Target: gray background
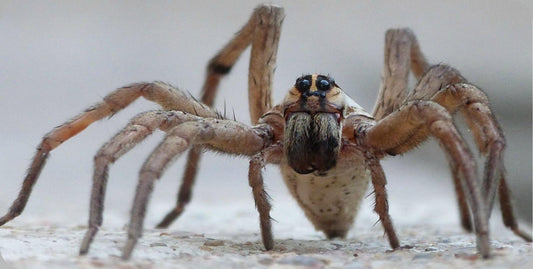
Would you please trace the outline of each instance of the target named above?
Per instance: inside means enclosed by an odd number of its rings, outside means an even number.
[[[0,3],[0,149],[0,212],[5,212],[18,191],[23,177],[42,135],[103,97],[113,89],[132,82],[162,80],[198,95],[204,76],[205,64],[245,22],[259,1],[33,1],[13,1]],[[383,51],[384,32],[391,27],[411,27],[417,35],[423,51],[432,63],[444,62],[455,66],[472,82],[486,91],[508,139],[506,158],[508,176],[522,218],[531,224],[531,173],[532,169],[531,142],[531,11],[515,1],[376,1],[273,1],[284,6],[287,14],[283,27],[274,86],[274,101],[278,102],[301,73],[318,72],[330,74],[361,105],[371,112],[379,88]],[[156,108],[154,104],[141,100],[109,120],[98,122],[54,151],[43,172],[24,214],[11,223],[64,223],[76,225],[86,223],[92,170],[92,157],[99,147],[139,112]],[[419,203],[447,209],[428,213],[427,206],[419,216],[432,219],[437,223],[457,223],[454,195],[446,161],[442,152],[433,140],[411,153],[384,161],[389,183],[391,214],[396,221],[417,221],[402,219],[406,212],[416,212]],[[192,205],[181,221],[185,222],[193,215],[195,204],[217,205],[216,210],[224,210],[220,205],[235,203],[249,203],[249,213],[254,211],[247,179],[247,159],[208,154],[203,162]],[[105,225],[122,225],[127,222],[138,170],[143,160],[163,136],[157,133],[117,162],[111,169],[106,206]],[[222,110],[224,102],[242,122],[249,122],[246,99],[247,51],[222,84],[216,107]],[[173,204],[184,160],[180,160],[166,172],[156,187],[146,222],[151,228]],[[266,183],[274,200],[273,216],[297,205],[289,199],[276,167],[266,169]],[[373,220],[359,225],[370,226],[378,218],[371,213],[372,199],[367,197],[362,214],[369,214]],[[281,218],[278,225],[292,225]],[[500,221],[499,214],[494,214],[493,222]]]

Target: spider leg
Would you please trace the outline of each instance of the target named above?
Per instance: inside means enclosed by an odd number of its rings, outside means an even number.
[[[252,124],[256,124],[259,118],[271,108],[272,104],[271,92],[273,73],[274,72],[281,27],[284,16],[282,8],[265,4],[257,7],[246,24],[241,29],[209,62],[207,68],[207,73],[202,92],[201,102],[209,106],[213,106],[219,83],[222,77],[227,75],[244,50],[251,44],[252,48],[249,67],[249,100],[251,120]],[[186,167],[178,193],[176,205],[163,219],[156,228],[166,228],[177,218],[181,215],[186,206],[190,201],[199,163],[202,153],[200,146],[193,146],[188,154]]]
[[[466,79],[461,76],[457,70],[445,65],[429,66],[421,52],[414,34],[408,29],[393,29],[388,31],[386,35],[385,60],[382,85],[374,111],[374,116],[379,120],[396,110],[405,102],[419,100],[432,100],[443,106],[452,114],[460,111],[472,133],[479,150],[486,158],[482,188],[482,194],[487,205],[488,217],[490,215],[496,193],[498,190],[504,224],[516,234],[527,241],[531,241],[531,236],[519,229],[513,211],[509,190],[505,181],[505,170],[502,157],[505,146],[505,139],[498,123],[490,109],[488,99],[482,91],[473,85],[466,83]],[[452,167],[452,171],[462,226],[468,231],[472,231],[472,226],[470,212],[465,191],[461,183],[461,173]],[[408,151],[426,139],[429,134],[427,130],[419,130],[403,143],[395,148],[386,152],[390,154],[397,154]],[[415,76],[419,81],[414,90],[407,95],[407,78],[409,71],[409,64]]]
[[[385,41],[384,65],[382,73],[382,81],[377,101],[375,105],[373,114],[376,120],[379,120],[396,110],[404,103],[408,93],[407,85],[408,81],[409,70],[410,68],[417,79],[421,79],[424,74],[430,69],[429,65],[420,49],[418,42],[413,32],[410,29],[405,28],[401,29],[390,29],[386,32]],[[456,171],[452,171],[462,227],[468,231],[472,231],[470,213],[463,188],[461,184]],[[408,143],[401,145],[399,151],[405,151],[408,149],[400,149],[404,146],[414,146],[427,138],[428,133],[419,132],[411,138],[412,143]],[[389,151],[388,154],[395,154],[394,151]],[[422,99],[429,100],[427,96]],[[410,98],[414,97],[411,93]]]
[[[261,170],[263,168],[265,163],[264,158],[264,154],[261,153],[251,158],[250,162],[249,171],[249,184],[252,189],[252,191],[255,202],[256,207],[259,213],[260,225],[262,236],[262,240],[266,250],[271,250],[274,244],[273,239],[271,225],[271,221],[270,212],[271,206],[269,202],[270,198],[268,194],[265,190]]]
[[[410,29],[405,28],[401,29],[389,29],[386,33],[385,39],[384,64],[382,72],[382,82],[374,108],[373,115],[377,121],[396,110],[401,106],[407,94],[407,87],[409,71],[412,70],[414,75],[418,80],[425,72],[429,66],[424,56],[421,51],[417,40],[413,32]]]
[[[462,82],[466,80],[455,70],[445,65],[437,65],[429,68],[420,80],[415,88],[406,98],[408,101],[421,100],[433,100],[433,95],[444,85]],[[462,227],[468,231],[472,231],[472,228],[470,212],[463,187],[460,181],[458,171],[452,168],[453,181],[455,189]],[[427,131],[420,131],[415,133],[404,143],[393,149],[388,150],[388,153],[394,155],[410,150],[423,141],[430,135]],[[451,107],[443,103],[437,98],[436,102],[444,106],[452,114],[457,111],[457,107]]]
[[[0,218],[0,226],[11,220],[21,214],[28,200],[34,185],[45,163],[50,151],[77,134],[94,122],[108,116],[111,116],[127,106],[141,96],[146,99],[157,103],[167,110],[173,109],[182,111],[204,117],[220,117],[215,111],[204,105],[194,100],[189,96],[167,84],[160,82],[152,83],[138,83],[123,87],[116,90],[104,97],[103,101],[89,108],[80,114],[59,126],[55,128],[44,136],[40,144],[29,168],[21,189],[16,199],[11,206],[6,214]]]
[[[485,200],[488,217],[490,217],[496,194],[498,191],[504,224],[517,235],[527,241],[531,242],[531,236],[519,229],[510,198],[510,192],[505,181],[505,168],[503,162],[503,153],[506,143],[505,138],[497,120],[491,111],[489,101],[485,93],[474,85],[466,83],[466,79],[461,76],[458,71],[446,65],[435,65],[430,68],[412,92],[406,97],[407,101],[422,100],[431,100],[438,103],[445,108],[452,114],[457,112],[461,113],[471,131],[478,149],[485,158],[485,162],[482,191]],[[463,187],[461,186],[458,172],[452,168],[452,172],[458,200],[462,225],[466,230],[471,231],[472,227],[468,208]],[[389,153],[396,154],[409,150],[428,137],[427,132],[418,132],[397,148],[390,150]]]
[[[143,223],[148,202],[155,180],[159,178],[172,161],[192,145],[197,144],[202,144],[211,149],[231,154],[252,156],[260,152],[267,144],[270,138],[270,132],[266,125],[261,125],[258,127],[250,128],[245,125],[234,121],[213,119],[205,119],[201,120],[182,123],[170,130],[164,140],[151,154],[144,164],[140,171],[138,183],[131,213],[131,217],[128,230],[128,238],[124,248],[122,258],[127,260],[131,255],[132,251],[142,233]]]
[[[475,162],[471,153],[463,139],[454,126],[450,113],[442,106],[432,101],[428,101],[418,100],[407,103],[380,121],[374,126],[369,128],[366,132],[366,141],[368,145],[379,151],[387,152],[400,146],[408,141],[411,137],[419,132],[427,132],[437,139],[447,154],[453,171],[458,171],[464,189],[467,190],[467,197],[473,216],[478,251],[485,258],[490,257],[490,252],[488,218],[485,200],[481,193],[481,189],[478,185]]]
[[[375,199],[374,210],[379,216],[379,219],[389,240],[389,243],[392,249],[396,249],[400,247],[399,241],[394,228],[389,212],[388,197],[386,188],[387,180],[379,159],[372,149],[364,149],[367,166],[371,174],[371,180],[374,190]],[[364,139],[366,130],[374,125],[374,120],[365,116],[354,114],[352,115],[348,115],[344,123],[343,131],[343,135],[360,146],[364,147],[365,143]]]
[[[80,255],[86,254],[94,237],[102,223],[103,219],[104,201],[108,175],[109,166],[147,137],[156,129],[160,129],[164,131],[183,122],[202,119],[196,116],[179,111],[151,111],[140,114],[133,118],[127,126],[100,148],[94,159],[94,163],[93,184],[91,193],[90,210],[88,225],[88,229],[82,242],[80,249]]]
[[[261,169],[264,167],[265,163],[264,156],[264,152],[258,154],[251,158],[250,162],[249,171],[249,184],[252,189],[253,196],[254,198],[256,207],[259,213],[260,225],[262,236],[262,240],[264,245],[267,250],[271,250],[274,244],[273,239],[271,225],[271,219],[270,214],[271,206],[269,201],[270,197],[266,191],[265,192]]]
[[[274,243],[272,233],[270,212],[271,206],[269,201],[270,197],[266,191],[265,192],[261,169],[265,166],[266,163],[279,163],[283,151],[282,147],[276,146],[271,146],[251,158],[249,169],[249,184],[252,189],[252,191],[256,207],[259,213],[260,224],[262,236],[262,240],[266,250],[272,250]]]
[[[190,201],[192,197],[192,188],[194,184],[202,154],[202,146],[192,146],[187,155],[187,160],[178,193],[177,197],[177,201],[175,207],[167,213],[163,219],[156,225],[156,228],[166,228],[180,216],[184,211],[186,206]]]
[[[519,229],[517,221],[514,212],[511,199],[511,194],[506,182],[502,177],[499,186],[500,208],[501,208],[503,221],[505,225],[511,229],[514,233],[528,242],[532,242],[532,236],[526,232]]]
[[[488,98],[481,90],[473,85],[465,83],[460,83],[456,84],[452,84],[435,94],[432,99],[445,107],[450,111],[459,110],[462,114],[473,135],[479,150],[486,158],[482,191],[488,206],[488,211],[489,217],[497,191],[499,193],[500,205],[504,224],[518,236],[529,242],[533,241],[530,235],[519,229],[512,204],[510,191],[507,185],[505,175],[505,168],[503,162],[503,153],[506,142],[502,131],[498,123],[490,109]]]
[[[399,241],[392,223],[389,213],[389,209],[386,190],[385,186],[387,183],[385,175],[383,170],[379,162],[379,160],[372,156],[367,156],[368,165],[370,169],[371,173],[372,182],[375,194],[375,203],[374,210],[379,216],[380,220],[389,240],[389,243],[392,249],[396,249],[400,247]]]

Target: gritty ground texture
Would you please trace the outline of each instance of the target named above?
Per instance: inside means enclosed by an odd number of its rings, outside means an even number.
[[[356,226],[345,240],[325,240],[323,235],[315,231],[293,207],[285,212],[286,216],[278,214],[280,221],[274,222],[275,248],[271,251],[265,251],[260,240],[259,230],[254,212],[237,205],[225,205],[225,212],[216,206],[206,207],[197,206],[196,211],[181,227],[178,223],[166,230],[146,229],[133,254],[132,260],[125,262],[119,258],[126,234],[125,229],[112,224],[108,227],[104,225],[97,236],[88,255],[83,257],[78,256],[77,252],[85,231],[86,226],[65,226],[40,222],[6,226],[0,229],[0,251],[4,260],[3,268],[208,268],[488,268],[528,268],[531,264],[533,253],[532,244],[524,242],[507,231],[498,223],[492,226],[492,243],[494,258],[490,260],[482,260],[476,254],[473,235],[463,233],[456,225],[428,223],[416,224],[401,220],[413,217],[416,213],[407,214],[399,218],[397,229],[402,245],[409,245],[403,249],[391,252],[380,225],[362,227]],[[363,210],[360,220],[365,226],[376,218],[369,210]]]

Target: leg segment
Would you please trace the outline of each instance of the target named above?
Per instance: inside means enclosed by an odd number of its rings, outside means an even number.
[[[500,206],[501,208],[503,221],[506,227],[510,228],[514,233],[525,240],[525,241],[532,242],[532,238],[531,235],[519,229],[512,205],[511,194],[506,182],[502,177],[499,186]]]
[[[467,192],[467,196],[470,207],[472,211],[477,241],[478,250],[481,255],[486,258],[490,257],[490,250],[488,224],[488,217],[485,200],[481,193],[481,189],[478,185],[475,163],[472,155],[465,143],[453,124],[451,116],[446,109],[436,103],[429,101],[414,101],[406,104],[376,124],[375,126],[368,129],[366,135],[366,142],[377,150],[387,152],[392,149],[397,148],[408,141],[414,135],[419,132],[427,132],[437,138],[439,142],[449,157],[450,162],[452,167],[452,171],[458,171],[458,175],[461,180],[461,184]]]
[[[457,204],[459,209],[459,213],[461,225],[465,230],[469,232],[473,232],[473,229],[471,220],[470,209],[469,209],[465,191],[461,182],[461,178],[458,170],[453,170],[453,166],[451,166],[455,191],[457,200]]]
[[[260,227],[261,228],[262,240],[266,250],[271,250],[274,244],[273,239],[271,225],[271,219],[270,214],[271,206],[269,202],[270,198],[264,189],[263,179],[261,169],[265,166],[264,154],[260,153],[252,158],[250,161],[249,174],[249,184],[252,189],[252,191],[256,207],[259,213]]]
[[[263,4],[256,8],[248,21],[242,28],[210,61],[207,68],[207,76],[204,84],[202,101],[209,105],[213,105],[217,88],[221,78],[225,75],[229,73],[234,64],[245,49],[251,44],[252,48],[249,69],[249,99],[251,120],[252,124],[256,124],[259,118],[272,107],[271,93],[272,81],[277,55],[281,27],[284,17],[284,12],[283,8],[273,5]]]
[[[196,121],[202,119],[196,116],[176,111],[153,111],[140,114],[133,119],[125,128],[116,135],[99,150],[95,157],[94,163],[95,163],[93,178],[93,185],[91,195],[90,210],[88,228],[80,248],[80,255],[86,254],[92,241],[103,221],[103,216],[105,193],[107,182],[109,166],[152,133],[156,129],[160,129],[166,131],[170,128],[186,121]]]
[[[382,73],[382,81],[377,100],[374,109],[373,114],[376,120],[381,119],[399,108],[407,95],[407,87],[409,71],[411,69],[418,80],[425,72],[429,66],[420,49],[416,37],[410,29],[405,28],[403,29],[391,29],[386,32],[384,65]]]
[[[432,100],[443,106],[452,114],[458,111],[463,115],[472,133],[479,150],[486,158],[482,191],[486,203],[489,217],[497,190],[506,191],[505,184],[505,170],[502,157],[505,146],[505,139],[497,121],[491,111],[486,95],[480,90],[474,86],[466,83],[466,79],[461,76],[458,71],[445,65],[438,65],[429,67],[420,50],[414,34],[407,29],[400,29],[396,30],[389,30],[386,35],[385,56],[385,63],[383,71],[383,80],[378,99],[374,111],[374,115],[378,121],[397,109],[405,102],[419,100]],[[462,226],[467,230],[472,230],[469,210],[465,196],[464,188],[459,183],[457,171],[452,168],[460,213]],[[425,140],[429,135],[428,130],[419,130],[402,144],[386,152],[390,154],[396,154],[407,151]],[[407,96],[407,78],[409,70],[409,62],[414,74],[420,80],[416,88]],[[504,209],[510,212],[502,212],[504,218],[514,218],[511,204],[504,201],[510,194],[500,195],[500,202],[507,205]],[[515,226],[509,226],[515,233],[529,242],[531,237],[527,236]],[[510,221],[503,222],[516,224],[516,220]]]
[[[375,196],[375,203],[374,210],[379,216],[380,220],[389,240],[389,243],[392,249],[396,249],[400,247],[400,245],[389,214],[389,209],[388,205],[387,194],[385,186],[387,182],[384,172],[379,162],[379,160],[369,154],[367,156],[368,165],[370,169]]]
[[[182,182],[179,188],[176,205],[172,210],[165,215],[165,216],[155,228],[166,228],[176,219],[182,214],[186,206],[190,201],[192,197],[192,188],[194,184],[202,154],[202,146],[192,146],[188,154],[187,158],[187,162],[185,166],[185,170],[182,177]]]
[[[500,203],[502,211],[503,222],[508,227],[517,235],[526,241],[531,242],[531,235],[519,229],[513,210],[510,192],[507,186],[505,175],[505,168],[503,162],[503,152],[506,142],[502,131],[498,123],[490,109],[488,99],[482,91],[473,85],[464,83],[459,83],[450,85],[433,96],[433,100],[443,105],[450,111],[459,110],[465,119],[467,124],[472,132],[475,141],[479,150],[486,158],[482,191],[488,207],[488,215],[490,215],[496,193],[499,192]]]
[[[456,71],[452,68],[445,65],[439,65],[429,68],[424,76],[420,80],[415,88],[406,98],[408,101],[423,100],[433,100],[446,108],[452,114],[456,112],[460,104],[450,104],[450,101],[444,100],[441,98],[434,98],[435,94],[441,90],[442,86],[455,83],[459,83],[466,80]],[[470,212],[466,200],[465,193],[459,179],[458,171],[451,167],[457,199],[462,227],[468,231],[472,231]],[[429,136],[429,132],[426,128],[415,133],[402,144],[395,148],[388,150],[388,153],[393,155],[405,152],[417,146]],[[458,95],[454,94],[451,94],[456,100]]]
[[[254,155],[261,151],[265,146],[269,138],[267,129],[255,128],[250,128],[237,122],[232,121],[208,119],[191,122],[186,122],[175,127],[169,131],[165,139],[152,153],[143,166],[140,172],[140,176],[134,200],[128,232],[128,239],[123,251],[123,259],[129,259],[135,245],[142,233],[143,223],[149,198],[153,188],[154,181],[160,177],[164,171],[172,161],[192,145],[197,144],[202,144],[208,147],[222,152],[243,155]]]
[[[0,218],[0,226],[19,215],[23,210],[29,198],[32,188],[36,181],[45,163],[50,151],[77,134],[94,122],[108,116],[110,116],[124,108],[141,96],[148,100],[153,101],[159,104],[165,109],[171,109],[178,110],[205,117],[220,117],[217,113],[206,106],[198,102],[191,97],[176,89],[169,85],[159,82],[152,83],[139,83],[117,89],[105,97],[103,101],[89,108],[77,116],[57,127],[45,135],[40,145],[38,146],[36,154],[25,178],[20,192],[16,200],[14,201],[7,214]]]
[[[503,161],[503,153],[506,143],[505,138],[497,120],[491,110],[488,98],[480,89],[473,85],[467,83],[457,70],[445,65],[437,65],[430,68],[413,91],[407,98],[408,101],[421,100],[432,100],[445,108],[452,114],[460,112],[472,133],[475,142],[480,153],[486,157],[485,163],[483,181],[481,192],[487,205],[488,217],[491,213],[495,197],[497,192],[508,191],[508,188],[501,186],[506,185],[505,172]],[[457,172],[452,169],[459,206],[462,226],[467,230],[471,230],[469,211],[465,202],[465,196],[463,188],[457,182]],[[403,145],[392,151],[404,152],[413,147],[429,135],[425,132],[419,132],[414,135]],[[524,232],[519,230],[516,220],[510,221],[504,221],[504,223],[514,223],[514,226],[507,226],[526,241],[531,241],[531,237]],[[511,197],[509,193],[500,197],[500,202],[506,205],[505,210],[512,211],[512,204],[503,200]],[[504,218],[509,217],[515,218],[513,213],[502,212]]]
[[[202,92],[201,102],[209,106],[213,106],[219,83],[222,78],[227,75],[244,50],[251,44],[252,48],[249,69],[249,104],[252,124],[256,124],[259,118],[271,108],[272,104],[271,90],[279,40],[284,13],[282,8],[270,5],[262,5],[257,7],[248,21],[238,33],[229,41],[227,45],[210,60],[207,69],[207,73]],[[186,167],[179,190],[176,206],[171,210],[157,226],[159,228],[166,228],[177,218],[179,217],[190,200],[199,162],[201,158],[201,149],[193,146],[189,152]]]
[[[266,250],[270,250],[273,249],[274,243],[272,233],[270,212],[271,208],[270,201],[270,197],[266,191],[265,192],[261,168],[262,170],[266,163],[274,163],[279,164],[283,154],[283,148],[279,145],[272,145],[265,149],[261,152],[251,158],[249,168],[249,184],[252,189],[252,192],[257,210],[258,210],[263,244]]]
[[[261,6],[256,9],[257,22],[256,30],[254,34],[251,51],[249,70],[248,89],[249,87],[249,101],[251,120],[252,124],[256,124],[259,118],[272,108],[272,83],[277,57],[277,53],[282,24],[284,17],[284,11],[281,7],[275,6]]]

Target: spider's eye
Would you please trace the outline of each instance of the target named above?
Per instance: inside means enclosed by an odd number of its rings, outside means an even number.
[[[298,81],[296,85],[296,86],[299,91],[304,92],[309,90],[311,85],[311,81],[307,79],[303,79],[299,81]]]
[[[322,91],[326,91],[330,89],[330,82],[328,80],[324,79],[323,79],[319,81],[318,80],[317,86],[318,90]]]

